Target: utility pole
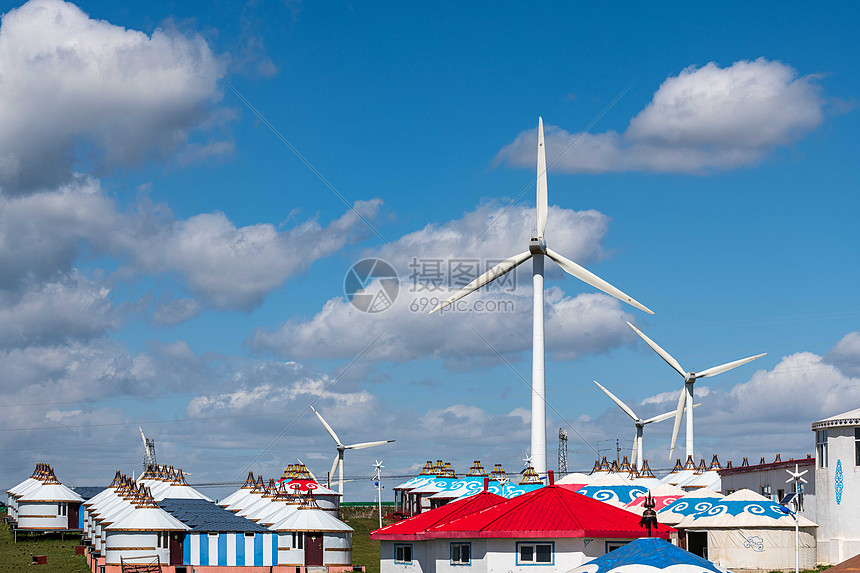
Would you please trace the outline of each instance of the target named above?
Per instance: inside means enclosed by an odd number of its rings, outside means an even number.
[[[619,465],[620,465],[620,444],[618,439],[616,439],[616,460]]]
[[[377,490],[378,504],[379,528],[382,529],[381,497],[381,492],[383,487],[381,483],[381,470],[384,466],[382,465],[382,461],[377,460],[375,463],[376,474],[375,475],[375,485]]]

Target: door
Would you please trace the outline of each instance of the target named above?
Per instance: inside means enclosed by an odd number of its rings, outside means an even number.
[[[304,544],[305,558],[305,566],[323,566],[323,534],[320,532],[310,532],[305,534]]]
[[[176,532],[170,532],[169,557],[169,565],[183,565],[183,546],[185,535],[184,533]]]
[[[687,549],[689,552],[706,559],[708,558],[707,537],[707,532],[699,532],[687,531]]]
[[[76,503],[68,503],[68,520],[67,529],[79,529],[79,515],[80,505]]]

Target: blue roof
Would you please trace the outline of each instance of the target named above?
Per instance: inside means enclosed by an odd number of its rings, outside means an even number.
[[[574,572],[603,573],[609,573],[625,565],[628,572],[633,566],[642,571],[660,570],[672,567],[672,573],[724,573],[726,570],[717,566],[709,561],[677,547],[660,538],[640,538],[591,561],[573,570]]]
[[[91,499],[103,491],[108,488],[105,486],[78,486],[70,488],[85,500]]]
[[[671,512],[686,516],[697,513],[709,510],[717,503],[724,499],[719,497],[707,498],[692,498],[686,499],[682,497],[659,510],[658,513]]]
[[[255,522],[233,513],[209,501],[201,499],[167,498],[157,503],[161,508],[191,528],[191,532],[262,532],[275,533],[267,528]]]

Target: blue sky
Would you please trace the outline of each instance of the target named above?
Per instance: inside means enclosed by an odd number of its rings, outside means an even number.
[[[553,469],[557,429],[570,430],[570,469],[586,469],[616,438],[629,447],[634,428],[590,381],[597,379],[645,416],[672,409],[682,381],[625,326],[631,321],[694,371],[763,351],[769,354],[754,363],[697,384],[696,457],[731,459],[803,455],[812,451],[811,422],[859,406],[858,259],[858,56],[852,32],[859,19],[855,4],[757,6],[727,3],[709,10],[665,4],[437,6],[284,2],[65,3],[46,0],[0,4],[0,317],[0,394],[8,407],[0,421],[0,486],[21,482],[37,461],[48,461],[67,483],[106,484],[118,467],[129,473],[140,466],[138,422],[156,442],[160,460],[182,467],[206,484],[243,478],[248,468],[272,476],[298,456],[323,476],[336,452],[308,406],[313,402],[347,443],[395,438],[394,445],[347,453],[347,476],[370,476],[377,457],[393,475],[407,475],[427,459],[443,458],[465,472],[473,459],[518,471],[528,446],[531,321],[530,269],[518,270],[514,292],[476,293],[465,301],[510,301],[513,312],[466,311],[427,317],[408,274],[411,260],[501,259],[524,250],[533,222],[537,117],[545,121],[549,161],[568,148],[549,169],[549,244],[655,310],[649,317],[553,270],[547,276],[548,461]],[[393,308],[374,315],[358,312],[344,296],[343,280],[353,262],[378,256],[392,263],[403,281]],[[646,455],[654,468],[667,467],[669,422],[646,430]],[[264,123],[268,122],[331,184],[332,190]],[[372,495],[364,479],[348,486],[348,500]]]

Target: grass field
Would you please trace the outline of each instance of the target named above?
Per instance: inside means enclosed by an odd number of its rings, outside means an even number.
[[[78,544],[79,536],[75,535],[66,535],[63,540],[59,534],[50,534],[35,536],[25,536],[19,535],[17,545],[11,531],[4,525],[0,538],[0,573],[7,573],[26,571],[38,571],[48,573],[88,573],[86,558],[82,555],[76,555],[74,548]],[[32,555],[47,555],[47,565],[32,566]],[[0,513],[0,519],[6,515],[5,511]]]
[[[63,541],[59,535],[19,536],[17,545],[10,530],[4,526],[0,539],[0,573],[8,573],[26,571],[50,573],[88,573],[85,556],[75,555],[74,548],[78,543],[78,536],[66,536]],[[369,539],[369,532],[378,528],[378,517],[349,517],[346,522],[355,529],[353,537],[353,564],[365,566],[367,573],[379,573],[380,544]],[[33,555],[47,555],[47,566],[31,566]],[[0,520],[6,516],[6,512],[0,512]]]

